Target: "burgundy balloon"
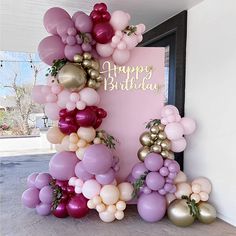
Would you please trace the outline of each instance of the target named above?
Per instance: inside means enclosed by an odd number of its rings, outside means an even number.
[[[105,44],[111,41],[111,40],[114,35],[114,31],[111,25],[107,22],[97,23],[93,28],[93,36],[96,41],[101,44]]]
[[[77,124],[82,127],[87,127],[92,126],[96,123],[97,117],[96,113],[89,107],[87,107],[83,110],[81,110],[77,112],[76,117]]]
[[[71,110],[73,111],[68,111],[67,109],[64,109],[60,110],[59,114],[60,118],[66,118],[67,116],[74,117],[76,115],[77,111],[77,109]]]
[[[67,206],[66,202],[60,202],[55,210],[52,211],[53,215],[59,218],[64,218],[68,216],[67,207]]]
[[[96,129],[101,125],[102,121],[102,119],[101,118],[97,118],[97,119],[94,125],[93,124],[94,129]]]
[[[66,208],[68,213],[71,217],[77,218],[81,218],[85,216],[89,211],[89,208],[87,206],[87,202],[88,200],[81,194],[77,195],[76,195],[70,199],[68,203]]]
[[[78,128],[79,128],[78,125],[74,119],[66,118],[67,119],[62,118],[60,120],[59,118],[58,126],[61,132],[68,135],[72,133],[77,132]]]

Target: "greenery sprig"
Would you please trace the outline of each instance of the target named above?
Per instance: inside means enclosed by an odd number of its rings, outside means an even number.
[[[194,199],[191,200],[190,197],[189,197],[185,195],[181,197],[183,198],[182,199],[188,200],[186,202],[190,210],[190,215],[196,219],[199,218],[200,214],[200,213],[198,205]]]
[[[134,190],[132,194],[132,198],[138,197],[137,196],[140,190],[140,188],[144,186],[147,174],[148,174],[148,171],[145,171],[147,172],[143,172],[145,173],[139,177],[133,184]]]
[[[48,71],[46,75],[47,76],[51,75],[52,76],[56,76],[61,68],[67,63],[67,59],[63,58],[64,59],[55,60],[53,61],[53,65],[49,68],[46,70]]]
[[[149,129],[155,125],[157,125],[161,124],[161,123],[160,119],[154,119],[150,121],[149,121],[146,126],[146,127],[144,128]]]
[[[62,189],[57,185],[56,186],[56,181],[54,180],[53,179],[50,183],[50,185],[53,190],[53,200],[51,209],[52,211],[55,210],[60,202],[63,195]]]
[[[102,130],[98,130],[100,131],[96,131],[96,137],[100,138],[103,144],[105,144],[108,148],[112,149],[116,149],[115,148],[116,143],[118,143],[118,139],[117,141],[113,136],[109,134],[106,131]]]
[[[127,26],[122,32],[128,35],[128,36],[132,36],[130,35],[134,34],[136,35],[137,27],[135,26]]]

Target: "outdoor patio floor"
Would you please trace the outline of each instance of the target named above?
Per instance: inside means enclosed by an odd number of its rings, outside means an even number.
[[[147,223],[140,219],[134,206],[130,206],[125,212],[125,219],[121,221],[116,221],[112,223],[104,223],[100,221],[97,214],[94,210],[87,216],[82,219],[71,219],[73,218],[59,219],[52,216],[42,217],[36,214],[34,210],[24,208],[21,204],[21,195],[26,187],[26,179],[29,174],[33,172],[48,171],[48,164],[51,154],[49,155],[34,155],[11,157],[4,157],[0,158],[1,162],[0,183],[0,191],[1,195],[0,202],[1,220],[0,236],[47,236],[82,235],[91,236],[116,236],[120,235],[124,236],[128,235],[143,236],[149,235],[168,236],[225,236],[236,235],[236,228],[218,219],[212,225],[205,225],[200,223],[196,223],[187,228],[180,228],[173,225],[166,218],[157,223]]]

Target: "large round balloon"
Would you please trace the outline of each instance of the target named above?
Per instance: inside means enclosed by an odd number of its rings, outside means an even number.
[[[22,201],[23,205],[29,208],[34,208],[40,203],[39,196],[39,191],[38,189],[34,187],[31,187],[29,188],[23,192],[22,197]]]
[[[112,38],[114,34],[114,31],[111,25],[107,22],[97,23],[93,28],[93,36],[94,38],[98,43],[105,44],[111,41]]]
[[[143,194],[139,197],[137,205],[137,207],[139,214],[145,221],[150,222],[155,222],[160,220],[164,217],[166,210],[166,202],[165,197],[161,195],[156,192],[153,192],[149,194]]]
[[[44,62],[49,65],[52,65],[54,60],[56,60],[61,59],[65,57],[64,50],[65,45],[62,42],[60,37],[58,36],[48,36],[41,41],[38,47],[38,50],[39,56],[43,62]]]
[[[68,180],[72,177],[76,175],[75,174],[74,170],[76,165],[78,161],[78,159],[75,153],[73,152],[67,152],[63,151],[65,152],[60,152],[55,154],[51,159],[49,163],[49,172],[52,176],[54,178],[60,180]]]
[[[86,150],[84,154],[83,161],[82,159],[84,167],[89,173],[97,175],[98,174],[103,174],[107,173],[112,166],[113,158],[111,151],[103,144],[93,144],[95,145],[90,145]]]

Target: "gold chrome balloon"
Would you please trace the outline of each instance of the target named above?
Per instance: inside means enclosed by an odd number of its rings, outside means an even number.
[[[168,158],[169,156],[169,151],[165,150],[161,151],[161,154],[163,158]]]
[[[170,221],[174,224],[178,226],[185,227],[190,225],[194,223],[195,218],[190,214],[190,210],[185,199],[175,199],[169,206],[167,212],[168,217]]]
[[[92,69],[90,73],[90,75],[92,79],[97,79],[95,78],[99,77],[99,72],[96,70]]]
[[[89,60],[85,59],[84,61],[83,59],[82,65],[86,68],[92,67],[91,66],[91,60]]]
[[[161,124],[159,124],[158,127],[160,131],[164,131],[165,127],[165,125]]]
[[[157,139],[158,135],[158,134],[151,133],[150,135],[152,140],[155,141]]]
[[[95,60],[91,60],[91,67],[95,70],[99,71],[100,67],[99,62]]]
[[[162,131],[163,132],[159,132],[158,137],[159,139],[164,140],[167,138],[166,134]]]
[[[139,139],[141,144],[144,146],[151,146],[153,143],[153,139],[152,141],[151,134],[147,131],[143,133],[142,133]]]
[[[143,147],[141,147],[138,151],[138,157],[140,161],[144,161],[144,160],[149,153],[150,153],[150,151],[149,147],[145,146]]]
[[[83,56],[79,55],[81,54],[76,54],[74,57],[74,62],[81,63],[83,60]]]
[[[151,133],[156,134],[157,134],[159,133],[159,129],[158,125],[155,125],[150,128]]]
[[[161,146],[162,140],[157,139],[155,142],[155,144]]]
[[[157,145],[152,145],[150,149],[151,152],[160,153],[161,153],[162,150],[161,146]]]
[[[199,208],[199,215],[198,220],[203,223],[205,224],[209,224],[213,222],[216,218],[216,210],[211,204],[204,202],[200,202],[198,206]]]
[[[163,150],[170,150],[171,146],[171,142],[167,139],[166,139],[161,142],[161,146]]]
[[[75,65],[71,63],[68,63],[62,67],[58,73],[57,78],[60,84],[69,89],[78,90],[82,89],[86,84],[87,80],[86,79],[87,75],[85,71],[82,66],[78,65]]]
[[[90,53],[86,52],[84,53],[83,54],[83,58],[86,60],[91,60],[92,56]]]
[[[96,86],[96,81],[92,79],[89,79],[88,82],[88,87],[94,88],[95,90]]]

